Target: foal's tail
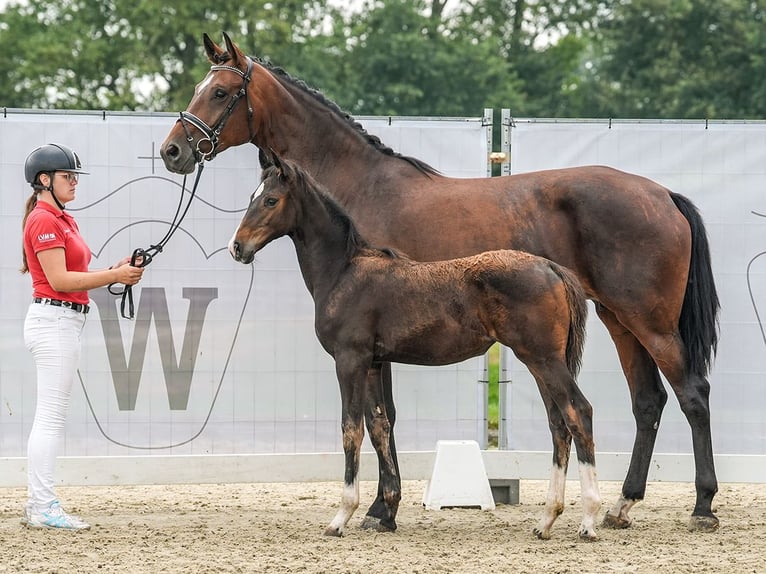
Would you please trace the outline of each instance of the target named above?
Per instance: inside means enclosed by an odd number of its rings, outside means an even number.
[[[690,200],[682,195],[670,192],[670,196],[677,208],[689,223],[692,238],[691,257],[687,285],[679,322],[679,331],[686,348],[686,360],[689,373],[704,378],[710,369],[713,356],[717,350],[718,334],[718,316],[720,305],[713,277],[709,245],[704,224],[698,210]]]
[[[586,296],[579,281],[573,272],[551,261],[549,266],[563,282],[565,289],[569,312],[570,323],[566,351],[567,366],[572,376],[575,380],[580,369],[585,339],[587,313],[588,313]]]

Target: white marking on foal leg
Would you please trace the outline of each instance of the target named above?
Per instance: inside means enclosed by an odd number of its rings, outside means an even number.
[[[359,481],[357,476],[351,485],[345,483],[344,486],[340,508],[335,517],[328,526],[325,531],[325,535],[332,536],[342,536],[344,528],[359,505],[360,496],[359,489]]]
[[[581,539],[591,541],[596,540],[595,521],[601,505],[601,501],[597,479],[597,475],[595,466],[587,463],[579,463],[579,471],[583,512],[583,519],[578,533]]]
[[[552,468],[545,508],[537,527],[533,531],[538,538],[546,540],[550,538],[550,532],[553,525],[558,516],[563,512],[564,506],[564,499],[566,480],[566,475],[565,470],[555,465]]]

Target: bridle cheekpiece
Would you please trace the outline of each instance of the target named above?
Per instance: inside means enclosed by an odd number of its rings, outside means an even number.
[[[220,135],[239,101],[244,97],[248,107],[248,128],[251,141],[254,137],[252,125],[253,110],[249,101],[248,88],[252,76],[253,62],[251,58],[247,57],[247,71],[245,72],[236,67],[227,65],[212,65],[210,71],[226,70],[238,74],[243,81],[239,91],[234,95],[214,126],[212,127],[195,115],[187,111],[181,111],[179,120],[183,126],[186,138],[195,156],[195,160],[200,164],[204,161],[210,161],[215,157]],[[194,140],[188,128],[189,123],[204,134],[203,138],[199,139],[195,145]],[[210,146],[210,150],[206,152],[200,147],[207,142]]]

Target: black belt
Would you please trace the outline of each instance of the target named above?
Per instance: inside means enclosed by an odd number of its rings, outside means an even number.
[[[69,308],[74,311],[86,314],[90,311],[89,305],[55,299],[43,298],[35,297],[37,298],[33,298],[33,303]]]

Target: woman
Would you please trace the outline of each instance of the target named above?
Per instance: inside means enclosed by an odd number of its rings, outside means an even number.
[[[24,323],[24,339],[35,360],[37,376],[37,400],[35,416],[28,442],[28,500],[21,523],[28,527],[85,530],[91,528],[88,524],[63,510],[54,491],[53,472],[57,450],[63,435],[69,400],[81,353],[81,334],[89,309],[88,290],[116,283],[134,285],[142,278],[143,268],[129,265],[130,257],[126,257],[107,269],[88,271],[91,253],[81,235],[74,218],[65,211],[65,205],[75,199],[75,193],[80,174],[85,174],[78,156],[64,145],[47,144],[32,151],[25,161],[25,179],[34,189],[26,204],[23,226],[24,232],[22,273],[30,272],[34,294]]]

